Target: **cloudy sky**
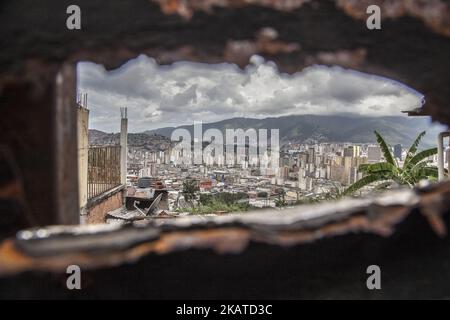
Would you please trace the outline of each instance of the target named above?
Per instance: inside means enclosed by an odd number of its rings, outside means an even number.
[[[280,73],[275,64],[258,56],[253,56],[244,70],[231,63],[209,64],[186,62],[179,62],[168,66],[158,65],[155,60],[146,56],[140,56],[116,70],[107,72],[101,65],[86,62],[78,63],[78,92],[88,93],[88,105],[90,110],[90,128],[111,132],[119,132],[120,114],[119,107],[128,107],[129,128],[130,132],[138,132],[162,127],[191,124],[195,121],[212,122],[239,116],[259,118],[296,114],[324,114],[351,113],[374,116],[401,115],[401,111],[415,108],[421,105],[422,95],[400,84],[384,78],[372,76],[336,67],[313,66],[291,75]]]

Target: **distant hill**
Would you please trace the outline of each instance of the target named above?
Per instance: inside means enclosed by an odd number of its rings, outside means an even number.
[[[130,147],[152,151],[164,150],[168,148],[170,144],[170,138],[156,133],[128,133],[128,144]],[[89,133],[89,145],[118,145],[120,142],[120,133],[108,133],[90,128]]]
[[[238,129],[259,128],[272,129],[279,129],[281,144],[288,142],[343,142],[366,143],[375,142],[373,131],[378,130],[391,145],[399,143],[405,146],[409,146],[420,131],[427,130],[427,135],[423,138],[422,146],[427,147],[435,145],[438,133],[443,130],[443,126],[432,125],[427,117],[408,117],[404,116],[390,117],[366,117],[350,115],[296,115],[294,116],[272,117],[263,119],[245,118],[234,118],[212,123],[203,124],[203,132],[210,128],[215,128],[224,132],[226,128]],[[146,131],[145,134],[158,134],[170,138],[171,134],[175,127],[167,127]],[[184,125],[176,128],[185,128],[193,134],[193,125]]]

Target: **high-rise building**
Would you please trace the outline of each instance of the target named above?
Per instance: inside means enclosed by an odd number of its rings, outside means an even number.
[[[359,146],[354,146],[354,157],[359,157],[361,154],[361,146],[357,145]]]
[[[380,162],[382,156],[380,147],[376,146],[369,146],[368,149],[368,161],[369,163],[373,163]]]
[[[347,184],[347,180],[345,178],[345,170],[344,166],[336,165],[334,164],[330,166],[330,180],[337,181],[341,182],[343,184]]]
[[[148,163],[147,166],[139,170],[139,172],[138,176],[141,177],[153,177],[157,176],[157,164],[155,163]]]
[[[315,162],[315,149],[314,147],[310,147],[308,150],[308,162],[314,164]]]
[[[350,182],[350,174],[353,167],[353,158],[351,157],[344,157],[344,175],[343,180],[345,185],[351,184],[353,182]]]
[[[394,157],[400,160],[401,162],[402,158],[402,145],[400,144],[396,144],[394,147]]]
[[[289,175],[289,167],[287,166],[283,166],[280,171],[280,177],[284,179],[287,179]]]
[[[345,148],[344,149],[344,157],[358,157],[360,155],[361,147],[356,145],[352,145],[354,146],[349,146]]]
[[[314,188],[314,180],[310,177],[306,177],[306,188],[304,188],[308,191],[312,191]]]
[[[353,155],[353,149],[350,145],[350,147],[344,148],[344,157],[352,157]]]

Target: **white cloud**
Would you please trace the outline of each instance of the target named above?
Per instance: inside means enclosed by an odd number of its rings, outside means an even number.
[[[212,64],[181,62],[166,66],[158,65],[154,59],[142,55],[118,69],[107,73],[101,65],[85,62],[78,64],[78,91],[87,92],[91,111],[90,127],[107,131],[118,131],[120,114],[119,107],[128,107],[129,124],[131,133],[167,126],[191,124],[195,121],[211,122],[239,116],[263,118],[263,117],[296,114],[326,114],[349,113],[374,116],[401,115],[401,111],[415,108],[421,105],[422,96],[413,90],[391,80],[336,67],[315,66],[307,68],[292,75],[280,73],[275,64],[266,61],[261,57],[255,56],[250,59],[250,64],[243,70],[230,63]]]

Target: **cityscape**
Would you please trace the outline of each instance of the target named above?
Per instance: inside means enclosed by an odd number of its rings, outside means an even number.
[[[89,146],[121,145],[126,151],[126,180],[129,196],[135,192],[139,179],[150,178],[153,188],[156,182],[161,183],[167,195],[160,205],[167,214],[201,213],[208,214],[242,212],[265,207],[282,208],[290,206],[336,200],[345,196],[358,197],[400,185],[414,185],[421,179],[431,180],[437,178],[437,160],[436,137],[445,127],[434,125],[422,117],[408,117],[405,113],[422,105],[425,101],[422,94],[389,79],[333,67],[315,66],[289,76],[280,73],[276,66],[257,55],[250,57],[248,67],[240,71],[233,64],[207,64],[184,62],[178,65],[162,66],[153,58],[141,55],[109,76],[102,67],[91,63],[79,64],[79,90],[89,95],[89,109],[92,114],[89,126]],[[205,139],[200,142],[194,125],[202,120],[205,134],[211,130],[224,136],[227,130],[242,130],[244,135],[253,129],[256,134],[243,137],[245,147],[234,164],[227,161],[230,150],[228,141]],[[427,131],[420,138],[414,152],[434,148],[432,153],[421,159],[415,175],[420,178],[385,177],[388,172],[400,172],[410,151],[410,146],[422,131]],[[260,150],[260,129],[270,132],[276,130],[279,136],[277,150],[266,157],[277,159],[268,167],[261,158],[255,162],[251,155],[252,150]],[[124,135],[116,130],[117,107],[129,109],[127,120],[132,131]],[[387,162],[391,168],[378,171],[378,177],[362,169],[370,165]],[[205,153],[199,158],[195,158],[195,147],[206,148],[219,147],[213,154]],[[195,159],[183,160],[193,146]],[[180,130],[187,135],[181,139],[171,136]],[[383,149],[380,138],[389,146]],[[414,169],[406,166],[405,174]],[[271,141],[264,142],[270,150]],[[128,79],[126,87],[121,79]],[[184,152],[179,150],[184,143]]]
[[[187,179],[197,181],[199,195],[225,193],[242,194],[244,198],[248,199],[248,205],[255,207],[274,207],[278,205],[291,205],[309,203],[336,198],[344,189],[362,178],[364,174],[358,170],[360,165],[378,163],[384,160],[381,148],[374,144],[325,143],[315,144],[293,144],[285,145],[280,153],[279,168],[252,166],[246,161],[239,166],[207,165],[209,161],[205,158],[205,164],[197,165],[175,165],[176,157],[171,148],[164,150],[156,151],[130,150],[128,154],[128,183],[131,184],[141,177],[152,177],[163,182],[169,191],[170,206],[169,210],[176,210],[180,208],[180,198],[179,194],[183,192],[183,182]],[[393,148],[393,154],[401,166],[406,156],[407,150],[400,144],[396,144]],[[377,186],[370,186],[358,191],[359,196],[375,190]],[[436,155],[429,157],[431,164],[436,164]],[[282,194],[284,204],[277,203]]]
[[[316,66],[289,77],[280,74],[275,66],[258,56],[252,57],[243,73],[228,65],[185,63],[164,68],[148,57],[140,56],[109,77],[98,65],[80,64],[80,89],[88,91],[78,94],[79,109],[87,113],[84,125],[89,137],[78,137],[85,144],[79,150],[89,150],[88,163],[80,163],[81,193],[80,214],[87,217],[87,223],[102,223],[130,216],[134,219],[154,216],[175,217],[194,214],[213,215],[240,213],[273,207],[277,213],[288,207],[337,200],[345,197],[356,198],[403,186],[413,187],[421,181],[438,181],[438,162],[437,137],[446,128],[434,124],[427,118],[410,116],[412,106],[424,104],[423,95],[388,79],[340,69]],[[120,206],[119,201],[94,215],[90,206],[99,197],[115,189],[120,185],[126,186],[123,196],[126,205]],[[104,151],[102,155],[94,154],[93,148],[115,147],[120,147],[120,163],[113,165],[120,170],[120,178],[111,179],[111,159],[98,163],[112,151]],[[105,106],[105,101],[114,106],[121,105],[121,131],[116,130],[114,108]],[[447,146],[443,152],[443,166],[448,165],[449,151]],[[121,76],[133,81],[121,90]],[[145,212],[155,207],[160,214]],[[155,77],[154,82],[145,77],[146,73]],[[300,96],[294,89],[307,90]],[[306,91],[318,92],[310,96]],[[88,191],[82,191],[87,182]]]

